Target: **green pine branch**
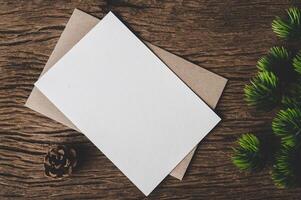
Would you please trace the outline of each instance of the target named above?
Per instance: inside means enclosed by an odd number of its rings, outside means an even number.
[[[261,169],[264,167],[265,159],[262,150],[261,144],[259,140],[255,135],[251,134],[243,134],[237,141],[239,146],[235,148],[233,148],[234,152],[232,159],[233,164],[242,170],[248,170],[253,171]]]
[[[279,82],[278,78],[274,75],[274,73],[266,71],[262,71],[264,72],[259,72],[259,73],[256,77],[252,79],[250,84],[245,86],[244,91],[245,95],[245,99],[250,106],[254,106],[260,109],[265,110],[270,110],[272,109],[280,103],[281,99],[280,93],[279,90]]]
[[[290,40],[296,39],[300,39],[301,37],[301,13],[300,9],[296,8],[297,7],[292,7],[287,10],[287,14],[284,18],[276,17],[276,18],[272,23],[272,29],[276,34],[279,37]]]
[[[244,89],[245,99],[249,105],[265,111],[270,110],[281,104],[284,108],[277,114],[272,123],[272,128],[275,135],[281,138],[281,150],[276,154],[275,161],[272,172],[272,178],[277,186],[287,188],[301,186],[301,93],[301,51],[293,58],[292,53],[283,47],[272,47],[268,54],[260,59],[257,64],[259,71],[258,75],[251,80],[250,84],[246,85]],[[232,159],[233,162],[239,169],[252,171],[262,169],[267,161],[268,155],[274,154],[275,150],[274,148],[269,152],[267,152],[267,144],[271,145],[271,140],[267,143],[258,139],[254,134],[245,134],[237,140],[238,146],[233,148],[234,152]],[[272,29],[278,36],[289,40],[296,39],[301,39],[301,13],[300,9],[294,7],[287,10],[287,16],[283,18],[277,17],[272,23]],[[278,141],[275,147],[279,147]]]
[[[271,71],[275,73],[276,72],[280,70],[278,68],[282,67],[282,68],[289,64],[290,60],[290,54],[286,48],[282,47],[279,47],[275,46],[277,47],[273,47],[269,50],[268,54],[260,59],[257,64],[258,69],[262,71]]]
[[[292,63],[292,58],[291,54],[286,48],[282,47],[272,47],[269,51],[267,55],[260,58],[258,62],[257,63],[257,68],[261,71],[266,71],[273,72],[277,77],[281,83],[281,84],[288,83],[294,81],[297,75],[295,74],[297,74],[293,68]]]
[[[280,187],[281,188],[292,188],[301,186],[300,175],[301,175],[300,154],[300,150],[301,149],[296,146],[289,146],[283,145],[278,153],[277,153],[275,161],[275,165],[273,167],[272,174],[272,178],[276,186]]]
[[[276,117],[274,119],[272,123],[272,127],[273,131],[276,135],[281,137],[282,142],[286,145],[291,146],[295,146],[295,145],[300,143],[301,135],[301,110],[297,108],[289,108],[285,110],[280,110]]]
[[[294,57],[293,62],[294,69],[301,75],[301,51],[299,51],[299,53]]]
[[[282,99],[282,105],[286,108],[300,108],[301,106],[301,96],[294,97],[290,97],[284,96]]]
[[[285,108],[301,108],[301,83],[295,83],[297,84],[293,84],[286,90],[285,94],[282,99],[282,104],[284,107]]]

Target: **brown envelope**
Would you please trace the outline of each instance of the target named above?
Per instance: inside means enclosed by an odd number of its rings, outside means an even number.
[[[227,81],[228,80],[207,70],[202,68],[179,57],[151,44],[146,42],[147,46],[175,73],[200,97],[212,108],[215,108],[218,101],[222,93]],[[79,10],[75,9],[53,51],[41,74],[42,75],[48,70],[62,57],[87,33],[100,21],[98,19]],[[75,130],[79,131],[40,91],[34,87],[25,105],[26,106],[38,112]],[[182,180],[196,148],[194,148],[176,167],[170,174],[170,175]]]

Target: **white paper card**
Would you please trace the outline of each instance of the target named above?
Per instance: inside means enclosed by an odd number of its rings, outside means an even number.
[[[144,194],[148,195],[221,119],[191,90],[116,17],[110,12],[82,39],[60,60],[43,76],[35,84],[39,90],[121,170]]]

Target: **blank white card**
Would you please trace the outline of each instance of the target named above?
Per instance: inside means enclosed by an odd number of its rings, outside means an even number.
[[[147,196],[172,170],[201,140],[221,119],[191,90],[116,17],[110,12],[81,40],[43,76],[35,84],[39,90],[75,125]]]

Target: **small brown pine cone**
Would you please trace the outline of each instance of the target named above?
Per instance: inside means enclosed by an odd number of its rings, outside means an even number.
[[[52,147],[47,154],[44,159],[45,175],[54,178],[60,178],[71,175],[74,167],[76,167],[77,163],[77,154],[75,150],[76,149],[65,147],[67,146],[60,145],[53,147]]]

